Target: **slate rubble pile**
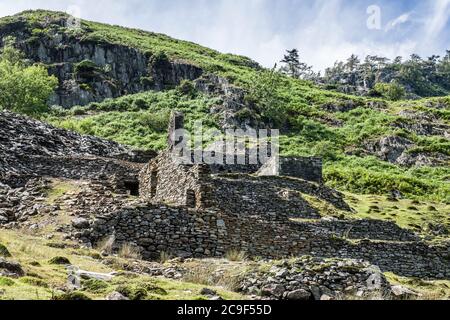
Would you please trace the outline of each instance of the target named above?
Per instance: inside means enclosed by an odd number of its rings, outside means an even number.
[[[57,208],[52,206],[48,206],[45,202],[45,195],[48,188],[49,182],[48,180],[39,178],[40,179],[35,179],[29,180],[27,184],[23,187],[15,189],[0,183],[0,226],[18,222],[24,222],[30,217],[45,213],[49,213]]]
[[[240,290],[245,293],[258,296],[263,299],[306,300],[322,300],[341,299],[347,296],[358,296],[362,298],[377,295],[384,298],[392,292],[389,283],[381,272],[379,268],[361,260],[355,260],[335,259],[329,260],[307,257],[285,260],[274,265],[268,271],[254,270],[246,274],[240,285]]]

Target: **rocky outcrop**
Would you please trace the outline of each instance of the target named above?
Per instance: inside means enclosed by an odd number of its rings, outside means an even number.
[[[62,15],[56,18],[49,16],[47,20],[32,23],[28,20],[22,19],[14,23],[0,25],[0,46],[4,45],[1,40],[7,36],[16,37],[17,45],[25,54],[27,58],[35,62],[43,63],[48,67],[49,73],[56,76],[59,81],[59,87],[49,103],[66,107],[78,105],[85,105],[91,102],[100,102],[107,98],[114,98],[128,94],[136,93],[147,90],[161,90],[174,87],[184,80],[193,80],[198,78],[202,75],[203,71],[195,65],[176,60],[154,58],[154,52],[144,52],[134,48],[110,42],[104,39],[89,40],[92,31],[82,23],[81,29],[75,32],[68,27],[68,15]]]
[[[444,154],[436,152],[428,152],[416,151],[413,149],[417,147],[415,143],[405,138],[398,136],[387,136],[375,141],[365,142],[364,147],[367,152],[376,156],[384,161],[404,166],[437,166],[448,165],[450,162],[450,157]]]
[[[384,137],[377,141],[372,144],[368,144],[367,148],[372,152],[376,153],[377,156],[381,159],[392,163],[396,163],[397,161],[406,151],[414,146],[414,143],[404,138],[396,136],[387,136],[389,137]]]
[[[219,117],[219,124],[222,129],[229,129],[240,128],[240,129],[265,127],[264,123],[259,118],[254,106],[246,102],[245,95],[246,95],[246,91],[233,85],[226,79],[213,74],[207,74],[195,81],[195,85],[196,89],[203,93],[218,97],[220,97],[220,101],[211,108],[211,113]]]
[[[398,115],[402,117],[396,121],[393,125],[394,127],[407,130],[414,133],[418,135],[429,136],[439,136],[447,138],[450,138],[450,126],[443,123],[441,119],[432,114],[424,112],[420,112],[411,110],[402,110]]]
[[[25,273],[20,264],[16,262],[10,261],[0,257],[0,276],[12,277],[13,278],[24,277]]]

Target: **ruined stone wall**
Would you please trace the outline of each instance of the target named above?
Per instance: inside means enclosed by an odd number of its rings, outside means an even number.
[[[280,157],[280,170],[279,174],[282,176],[287,176],[299,178],[309,181],[319,182],[320,184],[323,180],[322,167],[322,159],[314,157],[298,157],[294,158],[290,157]]]
[[[389,271],[402,276],[412,277],[442,279],[450,279],[450,246],[445,247],[433,246],[428,245],[422,242],[393,242],[364,240],[353,243],[340,239],[327,239],[311,243],[310,253],[315,256],[327,257],[331,258],[336,257],[343,258],[362,259],[370,262],[378,266],[384,271]]]
[[[350,239],[366,239],[392,241],[417,241],[421,239],[412,231],[400,228],[399,226],[392,222],[380,220],[369,220],[365,219],[359,220],[334,220],[328,221],[323,219],[317,221],[304,223],[300,222],[299,224],[305,224],[309,230],[313,226],[317,233],[328,234],[329,236],[333,236]]]
[[[225,214],[212,210],[190,210],[185,208],[142,204],[132,208],[126,208],[98,218],[92,222],[90,228],[78,233],[83,241],[95,242],[114,234],[118,245],[125,242],[132,242],[141,247],[144,258],[149,259],[159,258],[161,252],[166,252],[176,256],[191,257],[222,257],[228,251],[232,249],[242,250],[251,256],[258,256],[266,258],[281,258],[296,255],[309,255],[328,258],[348,258],[365,260],[377,265],[384,271],[389,271],[404,276],[412,276],[425,278],[450,279],[450,246],[444,247],[431,246],[423,242],[375,241],[364,240],[351,242],[344,239],[317,232],[315,224],[310,225],[281,220],[273,221],[234,214]],[[393,230],[394,234],[390,238],[396,238],[397,231]]]
[[[28,166],[20,171],[16,172],[10,171],[6,174],[0,175],[0,182],[7,184],[13,187],[23,187],[31,178],[40,177],[48,177],[81,180],[95,180],[114,187],[123,188],[125,182],[138,182],[138,175],[143,165],[112,159],[96,157],[41,157],[23,156],[21,160]]]
[[[189,166],[178,163],[170,152],[164,152],[144,167],[140,174],[140,195],[145,199],[157,203],[168,203],[166,204],[194,207],[201,207],[203,202],[202,197],[208,187],[207,180],[209,176],[209,172],[207,167],[200,165]]]
[[[210,165],[195,165],[189,166],[177,163],[176,158],[166,151],[149,163],[140,174],[140,183],[141,195],[154,203],[164,203],[176,205],[188,205],[189,192],[194,193],[195,205],[189,207],[204,208],[215,208],[230,213],[238,213],[242,215],[259,215],[271,220],[288,217],[293,218],[316,218],[320,217],[316,209],[311,206],[303,197],[302,193],[311,195],[319,198],[342,210],[350,210],[349,206],[344,201],[340,193],[325,186],[297,179],[282,177],[258,177],[242,174],[212,175]]]
[[[275,157],[270,159],[260,167],[256,175],[263,176],[281,176],[299,178],[305,180],[319,183],[323,183],[323,166],[321,158],[313,157],[281,157],[277,158]]]
[[[212,207],[218,208],[226,212],[241,213],[247,212],[251,215],[259,215],[267,217],[314,218],[320,217],[317,210],[310,205],[306,200],[302,198],[302,193],[311,195],[319,198],[342,210],[350,210],[350,208],[345,202],[340,193],[325,186],[298,179],[282,177],[257,177],[249,175],[221,175],[221,176],[211,176],[212,192],[209,196]]]

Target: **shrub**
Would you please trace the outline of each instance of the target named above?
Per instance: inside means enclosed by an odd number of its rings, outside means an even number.
[[[99,70],[99,67],[92,61],[87,59],[75,64],[74,68],[74,72],[78,74],[90,73],[95,71]]]
[[[170,61],[165,51],[158,51],[151,55],[151,56],[149,60],[149,64],[150,68],[157,68],[162,67],[169,63],[170,63]]]
[[[8,278],[1,276],[0,277],[0,286],[12,286],[16,283],[14,281]]]
[[[102,280],[94,279],[86,279],[88,280],[83,280],[82,283],[83,290],[90,292],[95,294],[104,293],[109,286],[110,285],[106,282]]]
[[[118,255],[119,255],[119,257],[127,259],[134,259],[138,260],[142,259],[142,256],[139,248],[134,245],[129,243],[125,243],[120,247]]]
[[[227,252],[225,256],[227,260],[237,262],[245,261],[247,259],[247,255],[244,251],[240,251],[235,249],[232,249]]]
[[[98,251],[104,252],[108,254],[112,254],[115,241],[115,237],[114,234],[103,239],[98,242],[96,247]]]
[[[20,279],[20,282],[30,285],[35,286],[46,288],[48,288],[49,285],[43,280],[31,277],[24,277]]]
[[[398,83],[392,82],[394,83],[377,83],[374,88],[374,91],[383,97],[392,101],[396,101],[400,100],[405,97],[406,92],[405,91],[404,87],[398,84]]]
[[[182,94],[190,97],[194,97],[195,96],[197,92],[195,86],[195,85],[192,81],[188,80],[182,80],[180,84],[177,88],[178,91]]]
[[[53,76],[49,76],[48,72],[43,66],[37,65],[28,66],[24,61],[22,53],[11,46],[6,44],[0,56],[0,109],[9,109],[13,111],[30,115],[39,115],[49,110],[47,101],[58,84],[57,78]]]

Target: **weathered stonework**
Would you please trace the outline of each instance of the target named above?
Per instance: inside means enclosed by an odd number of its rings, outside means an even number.
[[[317,218],[319,213],[302,198],[302,193],[313,194],[343,210],[350,210],[349,206],[342,200],[342,196],[337,192],[315,182],[322,182],[322,168],[321,159],[315,158],[281,158],[276,174],[295,178],[291,179],[278,179],[270,177],[260,177],[248,175],[252,169],[257,170],[262,164],[251,166],[250,161],[249,150],[246,150],[243,164],[205,164],[203,150],[201,156],[202,164],[183,164],[181,151],[186,152],[185,148],[188,143],[178,130],[182,130],[184,126],[184,117],[182,113],[174,112],[169,124],[168,141],[168,149],[150,162],[140,173],[140,192],[142,197],[154,203],[165,203],[173,205],[185,205],[192,208],[213,208],[244,215],[260,215],[272,220],[282,216],[312,218]],[[215,154],[225,161],[230,156],[225,153]],[[190,157],[196,155],[197,151],[191,151]],[[240,173],[235,175],[225,175],[236,172]],[[305,178],[305,180],[295,179],[296,177]]]
[[[309,255],[328,258],[346,258],[366,260],[378,266],[384,271],[390,271],[400,275],[425,278],[448,279],[450,275],[450,246],[432,246],[420,241],[380,241],[367,240],[349,241],[322,230],[318,232],[316,223],[299,223],[281,219],[272,221],[262,218],[222,212],[215,210],[195,210],[182,207],[174,207],[141,203],[109,214],[97,217],[91,224],[90,228],[80,232],[79,237],[85,241],[93,243],[114,234],[119,244],[125,242],[132,242],[141,247],[145,259],[157,259],[162,251],[178,256],[203,258],[208,257],[223,257],[227,251],[234,249],[245,251],[251,256],[258,256],[268,258],[280,258],[292,256]],[[385,231],[384,238],[397,239],[404,237],[405,231],[391,226],[392,235]],[[362,222],[354,222],[356,229]],[[346,221],[346,225],[351,225],[352,221]],[[380,226],[375,220],[374,225]]]

